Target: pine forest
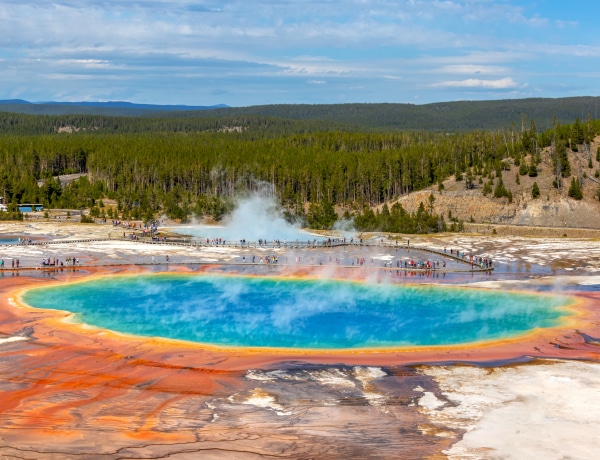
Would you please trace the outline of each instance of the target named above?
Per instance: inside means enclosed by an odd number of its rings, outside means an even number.
[[[511,193],[493,180],[509,162],[527,171],[535,170],[541,149],[550,148],[556,165],[557,182],[571,176],[566,150],[589,149],[590,142],[600,131],[600,121],[575,119],[572,124],[553,123],[552,128],[537,130],[535,121],[522,118],[519,128],[480,130],[470,132],[373,130],[314,120],[295,120],[251,115],[217,118],[148,118],[65,115],[55,116],[0,113],[0,193],[9,207],[9,212],[0,213],[1,218],[15,218],[16,203],[41,203],[46,208],[89,209],[92,217],[150,220],[161,214],[183,221],[195,217],[223,218],[233,205],[234,198],[248,192],[267,189],[277,196],[288,217],[313,228],[330,228],[339,217],[353,218],[357,229],[417,233],[446,230],[445,217],[433,215],[427,202],[413,215],[392,202],[400,196],[431,186],[442,187],[442,181],[452,176],[468,186],[478,180],[500,198]],[[62,185],[57,175],[82,174],[79,179]],[[115,200],[117,207],[104,206],[103,200]]]

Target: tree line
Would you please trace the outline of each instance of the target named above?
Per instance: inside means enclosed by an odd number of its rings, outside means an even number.
[[[270,116],[252,115],[198,116],[197,113],[214,113],[210,111],[194,112],[197,116],[191,116],[189,112],[177,113],[181,116],[141,117],[132,117],[86,114],[44,115],[9,112],[0,112],[0,135],[82,134],[116,134],[217,132],[235,133],[242,138],[273,137],[307,132],[338,131],[359,131],[363,130],[360,126],[341,123],[336,121],[306,120],[287,119]]]
[[[211,216],[219,220],[231,209],[233,198],[242,193],[260,189],[265,182],[276,192],[290,219],[298,219],[315,228],[328,228],[337,218],[336,207],[354,218],[358,228],[417,233],[445,230],[446,223],[426,205],[413,215],[395,205],[377,212],[371,210],[405,194],[431,186],[443,187],[442,181],[453,175],[467,186],[477,180],[486,185],[493,184],[496,198],[509,197],[509,192],[497,178],[509,160],[519,167],[525,164],[527,173],[539,162],[541,148],[552,148],[558,188],[571,175],[566,150],[588,149],[592,138],[600,132],[600,121],[577,119],[574,124],[565,125],[555,122],[552,128],[539,132],[534,121],[522,120],[520,129],[447,133],[424,131],[385,132],[315,131],[285,133],[265,131],[268,135],[218,130],[195,132],[182,131],[100,132],[81,131],[76,133],[46,134],[5,134],[0,137],[0,193],[14,210],[17,203],[41,203],[48,208],[91,209],[92,215],[150,220],[158,213],[184,220],[192,216]],[[72,173],[87,174],[78,180],[62,186],[57,176]],[[116,200],[117,208],[103,206],[103,198]]]
[[[571,124],[576,117],[584,118],[588,115],[597,120],[599,113],[600,97],[569,97],[565,98],[533,98],[506,100],[442,102],[418,105],[414,104],[386,103],[367,104],[363,103],[335,104],[284,104],[241,107],[214,108],[207,110],[182,110],[164,111],[131,108],[81,105],[23,104],[0,104],[0,112],[24,113],[68,117],[76,113],[76,117],[91,116],[108,119],[123,118],[137,119],[133,124],[140,125],[143,118],[163,121],[152,124],[179,129],[188,129],[203,119],[275,119],[300,122],[297,126],[315,127],[315,121],[323,129],[332,124],[342,127],[350,126],[357,130],[430,130],[451,132],[460,131],[510,129],[513,125],[518,127],[523,113],[529,119],[535,119],[541,130],[551,128],[556,120],[562,124]],[[179,118],[193,121],[170,125],[163,120]],[[125,129],[126,121],[116,121],[120,129]]]

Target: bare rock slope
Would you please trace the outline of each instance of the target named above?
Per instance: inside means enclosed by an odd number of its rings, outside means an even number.
[[[600,143],[600,138],[596,138],[591,146],[592,155],[585,152],[569,152],[572,175],[563,179],[562,186],[557,189],[553,184],[555,177],[553,170],[551,153],[548,149],[542,152],[542,161],[538,166],[538,176],[518,175],[518,167],[508,163],[502,173],[502,182],[512,194],[512,201],[505,197],[495,199],[492,192],[484,195],[482,182],[477,178],[473,189],[467,189],[464,181],[458,181],[453,177],[444,182],[443,191],[439,190],[437,186],[400,197],[397,201],[407,210],[414,213],[422,202],[428,208],[430,201],[430,194],[434,195],[433,209],[436,214],[442,214],[447,222],[453,219],[476,224],[554,227],[559,228],[577,228],[600,229],[600,203],[598,199],[599,179],[595,177],[600,168],[595,153]],[[577,200],[568,196],[569,185],[574,177],[580,180],[583,193],[583,200]],[[534,182],[538,185],[541,194],[536,199],[531,195]],[[498,178],[494,176],[494,184],[498,183]],[[483,183],[490,179],[482,178]],[[589,167],[590,158],[593,166]]]

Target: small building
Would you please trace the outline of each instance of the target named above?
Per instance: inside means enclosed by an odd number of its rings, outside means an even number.
[[[27,212],[42,211],[43,209],[43,205],[41,204],[18,204],[18,208],[19,212]]]

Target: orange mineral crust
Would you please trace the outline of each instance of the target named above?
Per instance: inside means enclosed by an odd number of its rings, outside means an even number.
[[[17,456],[22,450],[31,452],[30,458],[68,458],[80,455],[104,455],[108,458],[142,458],[146,455],[204,452],[206,458],[217,458],[226,451],[238,458],[257,458],[283,452],[282,458],[314,455],[332,458],[345,454],[352,456],[368,455],[371,436],[381,458],[393,458],[400,445],[408,457],[413,452],[435,456],[451,444],[452,436],[438,436],[435,430],[418,429],[426,420],[409,402],[414,395],[406,382],[413,378],[423,388],[434,383],[415,374],[410,365],[428,363],[509,363],[538,358],[598,360],[600,356],[596,338],[600,337],[600,293],[580,293],[575,314],[560,327],[535,331],[517,339],[466,346],[333,352],[261,349],[225,349],[156,338],[133,337],[67,322],[65,312],[37,310],[18,304],[18,291],[27,287],[84,279],[89,276],[138,273],[140,268],[124,267],[74,271],[58,276],[58,281],[27,276],[6,276],[0,279],[0,456]],[[393,412],[397,425],[382,426],[380,409],[367,398],[362,403],[344,404],[353,394],[344,386],[313,389],[314,380],[306,379],[302,385],[280,392],[273,379],[247,378],[250,370],[310,369],[317,374],[329,366],[363,384],[364,394],[398,394],[386,403],[386,418]],[[385,383],[371,384],[359,369],[387,368]],[[301,413],[305,415],[294,424],[285,421]],[[311,398],[335,402],[319,404],[306,402]],[[361,443],[357,443],[355,430],[361,430]],[[380,443],[387,429],[387,442]],[[405,431],[403,436],[396,436],[399,429]]]

